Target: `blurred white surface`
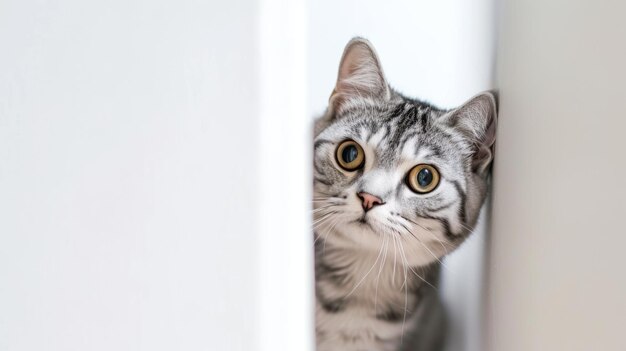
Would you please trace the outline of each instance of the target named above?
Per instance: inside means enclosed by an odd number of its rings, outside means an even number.
[[[583,351],[592,350],[615,351],[626,350],[624,327],[626,323],[626,239],[624,225],[626,214],[624,176],[626,172],[626,139],[623,134],[626,129],[626,64],[626,23],[623,16],[626,11],[626,1],[563,0],[551,1],[530,0],[526,1],[502,1],[497,80],[501,93],[501,102],[494,181],[490,277],[489,294],[488,351],[562,350]]]
[[[302,0],[262,0],[260,13],[261,113],[259,160],[261,178],[260,229],[259,253],[260,258],[259,291],[259,302],[261,310],[259,322],[260,350],[267,351],[286,350],[308,351],[314,348],[314,328],[313,321],[314,297],[313,258],[311,224],[311,198],[312,170],[311,149],[312,134],[310,121],[306,113],[306,64],[307,60],[306,43],[306,2]]]
[[[409,95],[429,101],[441,107],[452,108],[462,103],[478,92],[491,88],[494,37],[491,0],[457,0],[435,1],[394,0],[383,2],[372,0],[358,0],[340,1],[322,0],[309,2],[309,114],[314,117],[322,113],[335,83],[339,61],[345,45],[352,36],[363,36],[370,40],[376,47],[388,80],[392,86]],[[481,326],[483,253],[485,244],[484,226],[479,229],[457,252],[448,257],[444,271],[442,293],[450,312],[451,332],[447,347],[450,351],[482,351],[481,340]]]
[[[0,242],[0,350],[260,350],[263,303],[277,303],[260,295],[267,289],[263,273],[261,243],[282,242],[291,228],[298,226],[308,241],[305,204],[292,206],[290,224],[262,238],[261,214],[274,223],[283,213],[260,207],[268,204],[268,193],[262,186],[270,173],[259,164],[267,151],[261,147],[268,134],[261,132],[261,88],[265,83],[260,59],[281,59],[268,43],[276,33],[260,31],[262,16],[275,16],[276,8],[260,12],[260,6],[273,6],[271,1],[244,0],[235,2],[151,1],[8,0],[0,2]],[[289,331],[304,344],[310,329],[308,307],[301,303],[310,286],[309,249],[291,239],[284,286],[301,294],[271,312],[276,316],[295,316],[304,322],[289,324]],[[295,181],[285,184],[285,191],[295,190],[304,199],[308,187]],[[303,139],[301,148],[293,147],[303,165],[308,165]],[[304,122],[289,125],[300,136],[305,135]],[[284,137],[289,130],[278,130],[273,136]],[[277,90],[270,98],[282,97]],[[308,175],[306,166],[297,170]],[[272,349],[289,349],[286,344]],[[299,103],[304,112],[304,96]]]

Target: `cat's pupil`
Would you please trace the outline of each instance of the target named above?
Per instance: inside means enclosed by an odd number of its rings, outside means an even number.
[[[418,184],[423,187],[427,186],[431,183],[433,179],[433,175],[431,171],[429,169],[425,168],[418,173],[417,178]]]
[[[354,145],[350,145],[346,147],[345,147],[342,152],[342,158],[344,162],[349,163],[353,162],[357,157],[358,155],[358,150]]]

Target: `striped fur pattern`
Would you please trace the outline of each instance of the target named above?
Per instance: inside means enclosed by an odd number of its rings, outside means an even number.
[[[436,290],[442,257],[459,246],[472,231],[487,193],[487,181],[495,137],[496,108],[494,95],[483,92],[455,110],[443,110],[427,103],[406,97],[391,89],[386,81],[376,53],[368,41],[356,37],[347,46],[340,65],[338,80],[326,113],[316,121],[314,147],[314,227],[316,270],[316,334],[318,351],[357,351],[436,350],[441,346],[444,322]],[[405,180],[411,167],[424,163],[434,165],[442,177],[436,189],[427,195],[411,191]],[[355,140],[366,154],[363,168],[347,172],[338,165],[335,155],[337,145],[347,139]],[[366,192],[382,199],[384,204],[365,212],[358,196],[358,192]]]

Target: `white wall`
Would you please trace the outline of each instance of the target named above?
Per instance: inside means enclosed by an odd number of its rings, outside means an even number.
[[[276,163],[263,145],[271,135],[287,141],[290,135],[301,136],[284,160],[308,175],[304,114],[304,91],[261,93],[268,84],[267,61],[282,62],[286,76],[292,70],[279,54],[296,53],[303,62],[304,49],[280,50],[270,45],[273,39],[288,45],[304,38],[286,37],[268,27],[268,19],[298,11],[284,8],[285,1],[152,1],[8,0],[0,2],[0,283],[0,350],[293,350],[294,337],[303,351],[311,337],[309,305],[310,271],[308,241],[305,175],[296,175],[299,181],[287,182],[270,202],[266,188],[275,172],[261,166],[261,160]],[[282,270],[284,293],[297,291],[296,298],[286,299],[281,294],[267,295],[275,275],[262,275],[274,266],[265,259],[274,253],[260,250],[290,236],[288,255],[271,257],[291,268]],[[301,121],[271,134],[261,127],[274,108],[260,102],[281,97],[297,101],[285,111]],[[280,213],[271,208],[293,189],[301,201]],[[291,316],[304,322],[264,326],[272,306],[272,318]],[[279,342],[271,337],[281,328],[293,337]],[[275,226],[279,214],[293,218],[286,226]],[[298,36],[298,24],[286,23],[291,32]],[[285,114],[271,120],[284,122]],[[286,86],[298,87],[297,80]]]
[[[564,350],[625,350],[624,326],[626,322],[626,266],[624,221],[626,214],[624,176],[626,172],[625,106],[626,96],[626,24],[622,15],[626,12],[626,3],[617,1],[566,0],[552,1],[506,1],[502,2],[500,38],[498,49],[498,83],[501,93],[501,103],[494,180],[493,221],[489,295],[489,351]]]
[[[490,0],[456,0],[434,1],[395,0],[383,2],[371,0],[330,1],[309,1],[309,112],[311,116],[319,115],[324,109],[335,82],[340,57],[344,46],[350,38],[357,35],[366,37],[372,41],[378,52],[388,79],[392,86],[409,95],[428,100],[442,107],[455,107],[478,92],[491,88],[493,45],[492,5]],[[451,313],[451,337],[448,344],[448,350],[482,350],[481,345],[482,258],[485,240],[483,227],[458,251],[447,259],[442,292]]]

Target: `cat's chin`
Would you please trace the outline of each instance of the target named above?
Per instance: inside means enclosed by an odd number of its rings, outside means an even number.
[[[353,249],[361,249],[369,251],[379,252],[385,241],[391,240],[382,225],[375,219],[363,216],[356,218],[335,227],[336,236],[329,236],[329,240],[333,241],[340,246]]]
[[[328,244],[333,246],[353,251],[362,251],[370,255],[376,256],[387,249],[387,255],[394,255],[394,250],[398,250],[395,254],[399,256],[402,249],[404,258],[397,256],[400,261],[405,260],[406,264],[413,267],[420,266],[425,266],[437,261],[447,252],[444,246],[438,242],[431,246],[427,243],[423,244],[407,236],[392,233],[390,228],[382,224],[378,218],[372,216],[371,218],[367,217],[359,217],[339,224],[334,227],[334,233],[327,236]]]

